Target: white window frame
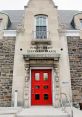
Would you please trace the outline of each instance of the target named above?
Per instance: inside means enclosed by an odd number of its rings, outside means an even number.
[[[48,15],[40,14],[42,15],[38,14],[40,15],[36,15],[34,18],[34,32],[33,37],[34,35],[34,39],[36,39],[36,20],[38,16],[45,16],[46,17],[46,21],[47,33],[47,39],[49,37],[48,28]]]

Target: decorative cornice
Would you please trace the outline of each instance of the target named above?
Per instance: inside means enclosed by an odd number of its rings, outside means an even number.
[[[4,30],[3,32],[3,36],[6,37],[16,37],[16,30]]]
[[[80,30],[68,30],[64,29],[60,29],[58,30],[59,34],[61,34],[67,36],[77,36],[75,37],[80,36]]]
[[[34,51],[28,51],[27,54],[23,54],[23,56],[24,60],[35,59],[51,59],[52,57],[52,59],[56,58],[59,59],[60,57],[60,53],[58,53],[55,51],[54,50],[50,51],[50,50],[47,52],[37,52],[33,50]]]
[[[80,30],[66,30],[65,33],[66,36],[80,36]]]

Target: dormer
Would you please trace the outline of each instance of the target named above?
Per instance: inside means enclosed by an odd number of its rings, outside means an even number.
[[[8,29],[8,28],[11,23],[8,15],[4,13],[0,12],[0,30],[4,30]]]
[[[79,14],[75,14],[71,23],[74,28],[78,30],[80,29],[81,31],[82,27],[82,13],[77,13]]]

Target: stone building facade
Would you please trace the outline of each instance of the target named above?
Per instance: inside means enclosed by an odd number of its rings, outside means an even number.
[[[82,70],[82,39],[81,41],[80,37],[68,37],[68,48],[69,52],[68,50],[69,56],[70,66],[71,80],[72,88],[73,102],[80,102],[82,95],[82,74],[81,76]]]
[[[14,57],[15,43],[15,38],[11,39],[13,38],[3,38],[5,39],[1,39],[0,42],[0,106],[11,106],[11,102],[12,92],[12,83],[13,71]]]
[[[52,0],[29,0],[28,4],[23,8],[25,8],[22,12],[21,10],[17,11],[13,10],[13,11],[9,10],[0,12],[0,106],[12,106],[14,105],[15,97],[15,92],[17,92],[18,97],[17,102],[18,106],[27,107],[39,105],[43,105],[47,106],[50,105],[54,107],[60,107],[61,105],[61,98],[66,104],[66,100],[65,98],[67,97],[71,103],[78,103],[81,101],[82,95],[82,74],[81,76],[82,68],[82,63],[81,56],[82,46],[81,48],[82,43],[81,38],[82,40],[82,33],[81,29],[82,23],[82,13],[79,11],[71,11],[59,10]]]

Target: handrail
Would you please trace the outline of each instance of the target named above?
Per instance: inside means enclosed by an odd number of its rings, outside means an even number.
[[[66,93],[59,93],[61,94],[59,95],[63,95],[67,98],[65,99],[68,100],[71,111],[71,117],[73,117],[73,108],[71,103],[69,99],[68,98]],[[61,104],[63,108],[64,106],[64,112],[66,107],[62,102],[62,96],[61,97]]]

